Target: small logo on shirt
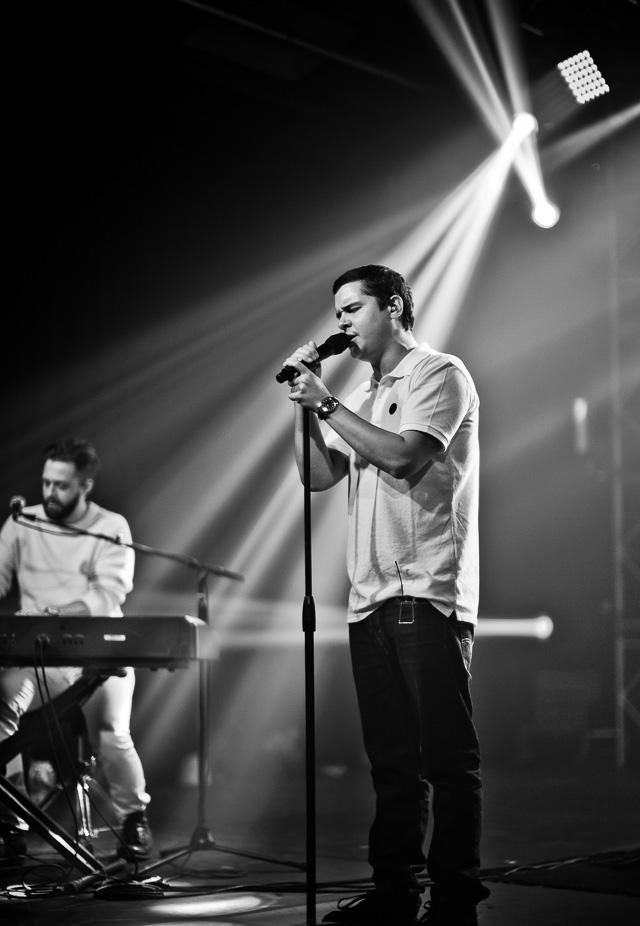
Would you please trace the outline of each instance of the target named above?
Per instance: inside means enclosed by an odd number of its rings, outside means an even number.
[[[397,411],[397,402],[396,404],[395,402],[390,405],[389,410],[389,414],[392,415]]]

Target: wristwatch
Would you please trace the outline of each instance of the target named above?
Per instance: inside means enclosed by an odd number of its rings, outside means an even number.
[[[320,420],[324,420],[330,416],[340,405],[339,400],[333,396],[326,396],[319,404],[317,410],[317,415]]]

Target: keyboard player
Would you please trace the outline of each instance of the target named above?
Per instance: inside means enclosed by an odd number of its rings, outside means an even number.
[[[121,607],[133,586],[134,556],[133,549],[85,534],[75,534],[64,526],[131,541],[130,527],[123,516],[100,507],[89,498],[100,464],[94,445],[80,438],[64,438],[45,448],[42,475],[42,504],[25,509],[24,515],[34,514],[46,524],[20,517],[19,506],[0,530],[0,599],[9,593],[15,577],[20,597],[20,613],[85,616],[122,616]],[[124,677],[110,676],[83,707],[91,748],[100,762],[121,828],[116,853],[126,858],[146,859],[153,853],[153,842],[146,811],[149,801],[143,768],[129,731],[135,676],[133,668],[128,666]],[[22,713],[41,707],[34,668],[0,667],[0,742],[15,733]],[[26,849],[25,825],[0,804],[0,832],[5,856],[21,855]],[[47,667],[47,688],[54,698],[80,677],[81,667]],[[21,787],[22,770],[9,767],[9,777]]]

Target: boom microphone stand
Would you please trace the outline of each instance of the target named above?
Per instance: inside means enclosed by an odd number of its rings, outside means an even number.
[[[211,660],[208,658],[199,660],[199,751],[198,774],[198,819],[189,844],[162,851],[160,860],[137,871],[137,878],[143,878],[148,873],[162,866],[199,851],[217,851],[253,859],[260,860],[304,870],[304,866],[299,864],[221,845],[216,842],[206,822],[206,791],[210,767],[209,760],[211,681]],[[209,572],[214,571],[218,574],[219,567],[212,567],[192,559],[189,565],[198,565],[198,617],[208,623],[208,590],[207,583]],[[223,575],[241,580],[239,575],[224,570]]]

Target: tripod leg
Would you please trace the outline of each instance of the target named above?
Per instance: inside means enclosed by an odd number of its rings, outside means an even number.
[[[83,874],[104,874],[104,869],[86,849],[72,838],[64,829],[37,807],[7,780],[4,776],[0,775],[0,801],[29,824],[30,828],[53,847],[60,854]]]

